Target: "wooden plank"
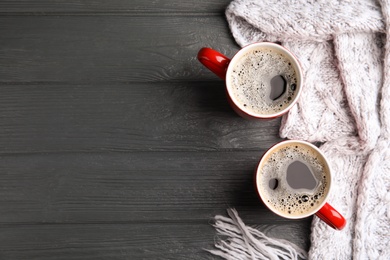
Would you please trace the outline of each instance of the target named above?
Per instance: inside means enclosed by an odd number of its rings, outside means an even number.
[[[0,226],[0,241],[2,248],[0,255],[1,259],[27,259],[32,260],[37,259],[41,260],[50,259],[63,260],[76,259],[220,259],[208,253],[203,249],[212,249],[215,238],[215,230],[207,223],[166,223],[162,224],[148,223],[134,225],[130,224],[124,224],[58,225],[22,225]],[[272,236],[284,234],[283,238],[292,241],[298,245],[307,249],[309,244],[306,234],[309,231],[307,225],[297,224],[260,227],[267,235]]]
[[[225,214],[226,208],[235,207],[250,224],[283,224],[291,222],[273,214],[261,204],[253,185],[253,174],[259,159],[264,152],[259,150],[250,152],[156,152],[87,154],[81,153],[18,155],[1,156],[0,173],[0,223],[76,223],[157,222],[207,221],[217,214]]]
[[[267,147],[280,140],[278,136],[279,120],[256,122],[247,121],[235,115],[226,103],[222,82],[199,64],[195,57],[198,50],[204,46],[211,46],[231,57],[238,49],[230,34],[223,12],[230,1],[135,1],[26,0],[0,2],[0,242],[0,259],[218,259],[204,252],[202,248],[211,248],[215,238],[215,231],[210,224],[215,214],[225,214],[226,208],[235,207],[247,224],[255,225],[272,236],[288,239],[307,249],[309,244],[310,219],[291,221],[283,219],[273,214],[260,203],[253,186],[253,171],[259,158]]]
[[[0,82],[83,82],[87,84],[94,84],[121,82],[148,82],[190,80],[194,81],[217,80],[216,76],[203,67],[196,59],[197,52],[201,47],[210,46],[215,48],[229,56],[233,55],[238,49],[231,36],[224,17],[220,16],[205,17],[201,16],[62,16],[0,16]]]
[[[3,13],[8,13],[35,12],[40,14],[55,13],[67,13],[71,12],[96,13],[148,13],[152,12],[163,13],[174,13],[178,12],[191,13],[222,13],[231,1],[232,0],[199,0],[195,2],[191,0],[183,0],[179,2],[172,0],[162,0],[152,1],[134,0],[130,1],[126,0],[113,0],[109,1],[99,0],[91,0],[87,1],[77,0],[59,0],[55,1],[45,0],[25,0],[21,1],[0,1],[0,11]]]
[[[264,121],[248,121],[236,115],[227,102],[224,90],[224,82],[164,82],[156,84],[140,83],[97,85],[29,85],[19,85],[5,84],[0,86],[0,154],[21,153],[70,152],[134,151],[200,151],[242,149],[251,150],[264,149],[281,140],[278,136],[279,119]]]

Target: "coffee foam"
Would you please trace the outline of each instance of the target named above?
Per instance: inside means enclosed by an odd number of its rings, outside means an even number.
[[[277,149],[267,156],[267,158],[262,159],[262,164],[259,170],[257,178],[257,184],[264,202],[281,214],[285,216],[296,217],[310,213],[317,209],[323,202],[329,190],[329,185],[328,181],[330,177],[326,164],[320,155],[313,148],[299,144],[285,145]],[[288,166],[295,161],[300,161],[306,164],[310,169],[317,181],[317,185],[313,190],[297,189],[292,189],[287,182],[286,175]],[[278,185],[274,190],[269,187],[269,181],[272,179],[278,179]]]
[[[270,48],[262,47],[257,49],[251,50],[245,54],[235,63],[230,77],[232,94],[237,101],[248,110],[257,114],[272,114],[280,112],[288,106],[294,98],[297,85],[297,73],[294,68],[291,61],[284,55]],[[271,79],[278,75],[282,75],[287,82],[286,92],[281,97],[274,101],[270,99],[271,83]]]

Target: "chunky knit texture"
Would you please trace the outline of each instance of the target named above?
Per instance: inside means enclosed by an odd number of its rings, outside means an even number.
[[[358,1],[314,0],[276,0],[272,1],[258,0],[235,0],[227,7],[226,14],[232,34],[239,45],[244,46],[250,43],[266,41],[279,42],[296,54],[301,63],[305,79],[303,91],[299,101],[282,120],[280,136],[284,138],[305,140],[312,142],[323,142],[321,149],[328,157],[334,172],[333,190],[328,201],[345,216],[348,223],[342,231],[335,231],[315,217],[312,224],[311,245],[308,257],[314,259],[390,259],[390,38],[390,0],[375,1],[371,0]],[[225,258],[230,259],[229,246],[223,249]],[[241,259],[254,259],[254,253]],[[245,232],[241,232],[241,236],[245,239]]]

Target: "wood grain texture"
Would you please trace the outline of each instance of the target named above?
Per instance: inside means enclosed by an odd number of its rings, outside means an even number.
[[[259,201],[253,187],[253,170],[262,151],[229,153],[206,152],[183,153],[175,152],[159,152],[95,154],[66,154],[5,156],[1,157],[0,204],[2,211],[0,218],[0,243],[3,249],[0,254],[5,259],[129,259],[183,259],[214,259],[201,249],[211,248],[215,234],[211,226],[214,215],[219,214],[225,215],[225,208],[236,207],[247,224],[256,226],[268,235],[289,240],[304,248],[310,244],[306,235],[310,228],[310,219],[292,221],[281,218],[269,212]]]
[[[0,1],[0,12],[5,13],[13,13],[32,12],[41,14],[54,13],[70,13],[84,12],[93,14],[100,13],[154,13],[158,14],[183,12],[188,13],[201,13],[205,14],[210,13],[222,13],[230,2],[230,0],[199,0],[195,1],[191,0],[183,0],[179,2],[174,0],[157,0],[153,1],[133,0],[112,0],[108,1],[100,0],[89,0],[85,1],[81,0],[58,0],[54,1],[50,0],[26,0],[20,1],[13,0],[9,1]]]
[[[106,153],[98,154],[80,153],[20,155],[2,156],[0,167],[0,206],[1,210],[0,223],[84,223],[149,222],[159,222],[206,221],[216,214],[224,213],[226,208],[234,207],[250,219],[261,216],[255,224],[268,224],[288,221],[273,214],[260,203],[253,185],[253,173],[263,150],[248,152],[185,152],[164,152]]]
[[[239,48],[232,38],[223,13],[230,0],[215,1],[171,0],[143,1],[114,0],[110,1],[49,0],[0,1],[0,259],[219,259],[202,250],[206,248],[211,249],[216,238],[212,222],[216,214],[226,215],[226,208],[235,207],[246,224],[257,227],[270,236],[287,239],[306,249],[310,246],[309,238],[311,218],[300,220],[286,220],[273,214],[260,203],[253,186],[253,172],[260,157],[269,146],[281,140],[278,135],[280,119],[265,121],[247,121],[237,116],[227,104],[224,91],[224,83],[195,60],[198,50],[205,46],[212,47],[231,57]]]
[[[212,249],[210,237],[214,238],[215,232],[211,225],[206,223],[200,224],[182,223],[178,224],[166,223],[143,223],[138,225],[126,224],[115,224],[103,225],[99,224],[83,225],[63,225],[59,224],[47,225],[30,225],[16,226],[10,225],[1,228],[0,237],[0,243],[5,250],[0,250],[0,258],[5,259],[21,259],[40,260],[53,259],[57,260],[80,259],[187,259],[195,260],[200,259],[220,259],[208,253],[203,249]],[[307,242],[295,238],[303,237],[308,230],[306,226],[299,224],[267,226],[264,230],[266,234],[272,237],[281,233],[286,234],[282,237],[287,240],[294,240],[300,247],[307,248]]]
[[[95,84],[121,82],[127,82],[192,81],[216,80],[218,78],[197,62],[196,55],[201,47],[211,46],[231,57],[238,49],[229,34],[225,19],[220,16],[203,17],[171,16],[157,16],[152,18],[148,16],[37,16],[0,16],[0,82],[75,82],[89,84]]]
[[[180,82],[174,83],[164,82],[156,84],[138,83],[103,85],[1,85],[0,90],[0,154],[21,153],[66,152],[136,151],[195,151],[241,149],[251,150],[264,149],[280,140],[278,136],[279,119],[264,121],[248,121],[236,115],[227,102],[222,81],[210,82]]]

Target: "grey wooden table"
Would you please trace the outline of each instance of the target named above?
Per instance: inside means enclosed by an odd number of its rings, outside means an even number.
[[[284,220],[268,211],[258,200],[253,187],[252,174],[258,160],[268,147],[279,140],[278,131],[280,119],[263,122],[251,122],[238,117],[227,104],[224,93],[224,83],[200,65],[196,58],[197,51],[204,46],[214,47],[230,57],[239,49],[229,31],[224,15],[224,10],[230,1],[188,0],[145,1],[141,0],[89,0],[27,0],[23,1],[0,1],[0,259],[218,259],[202,249],[211,248],[216,237],[211,223],[215,214],[226,214],[226,208],[235,207],[245,222],[256,226],[270,236],[287,238],[308,250],[309,244],[310,219],[295,221]]]

